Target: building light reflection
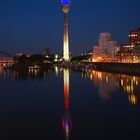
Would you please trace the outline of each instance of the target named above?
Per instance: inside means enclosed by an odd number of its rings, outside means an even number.
[[[3,70],[4,72],[3,68],[4,69],[1,65],[0,67],[0,75],[3,75]]]
[[[59,72],[58,67],[59,66],[55,66],[54,70],[55,68],[55,73],[57,76]]]
[[[137,103],[137,97],[134,95],[129,95],[128,98],[129,102],[132,104],[136,105]]]
[[[113,74],[105,72],[101,72],[93,70],[94,71],[90,71],[90,73],[86,71],[82,72],[83,79],[84,78],[86,74],[86,78],[87,77],[94,82],[94,86],[98,87],[99,90],[98,90],[100,97],[102,101],[108,101],[113,93],[115,92],[118,87],[121,89],[123,89],[124,92],[128,94],[128,100],[130,104],[134,105],[139,103],[140,101],[140,92],[139,94],[140,88],[139,86],[140,82],[140,77],[135,76],[131,76],[122,74]]]

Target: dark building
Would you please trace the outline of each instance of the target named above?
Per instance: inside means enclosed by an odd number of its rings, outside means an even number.
[[[129,63],[133,62],[133,54],[132,50],[122,49],[118,52],[117,51],[116,58],[118,61],[118,62]]]
[[[50,54],[50,48],[46,47],[44,50],[43,55],[47,55],[46,56]]]
[[[129,35],[129,45],[132,47],[139,45],[140,45],[140,26],[139,28],[132,30],[130,30]]]

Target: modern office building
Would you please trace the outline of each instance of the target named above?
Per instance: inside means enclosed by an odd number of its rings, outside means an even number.
[[[120,49],[120,47],[116,41],[112,41],[108,42],[108,47],[107,52],[108,56],[112,59],[114,58],[115,60],[115,55]]]
[[[102,61],[100,62],[105,61],[114,61],[115,59],[115,55],[117,52],[118,50],[119,52],[119,47],[117,42],[112,40],[111,34],[109,33],[101,33],[99,36],[99,43],[97,47],[96,45],[93,49],[92,61]]]
[[[110,33],[101,33],[99,37],[99,47],[103,48],[107,48],[108,46],[108,42],[112,41],[112,38]]]
[[[129,44],[132,48],[136,46],[140,45],[140,26],[139,28],[132,30],[130,30],[129,35]]]
[[[70,0],[61,0],[62,10],[64,13],[64,31],[63,46],[63,57],[65,61],[69,61],[70,60],[69,55],[69,44],[68,29],[68,15],[69,9],[71,2]]]
[[[99,36],[99,48],[103,49],[102,50],[102,53],[107,54],[108,44],[108,42],[112,41],[112,38],[110,33],[101,33]]]

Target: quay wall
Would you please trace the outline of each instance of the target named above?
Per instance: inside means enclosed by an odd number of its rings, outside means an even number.
[[[91,68],[104,71],[113,72],[124,73],[129,74],[140,75],[140,63],[109,63],[109,62],[107,63],[103,62],[105,63],[101,62],[103,63],[99,62],[95,62],[87,64],[90,65]]]

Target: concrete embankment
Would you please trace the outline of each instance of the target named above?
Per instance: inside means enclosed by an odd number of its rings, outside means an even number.
[[[105,63],[96,62],[88,64],[94,69],[100,70],[103,71],[113,72],[118,73],[130,74],[135,75],[140,75],[140,63]]]

